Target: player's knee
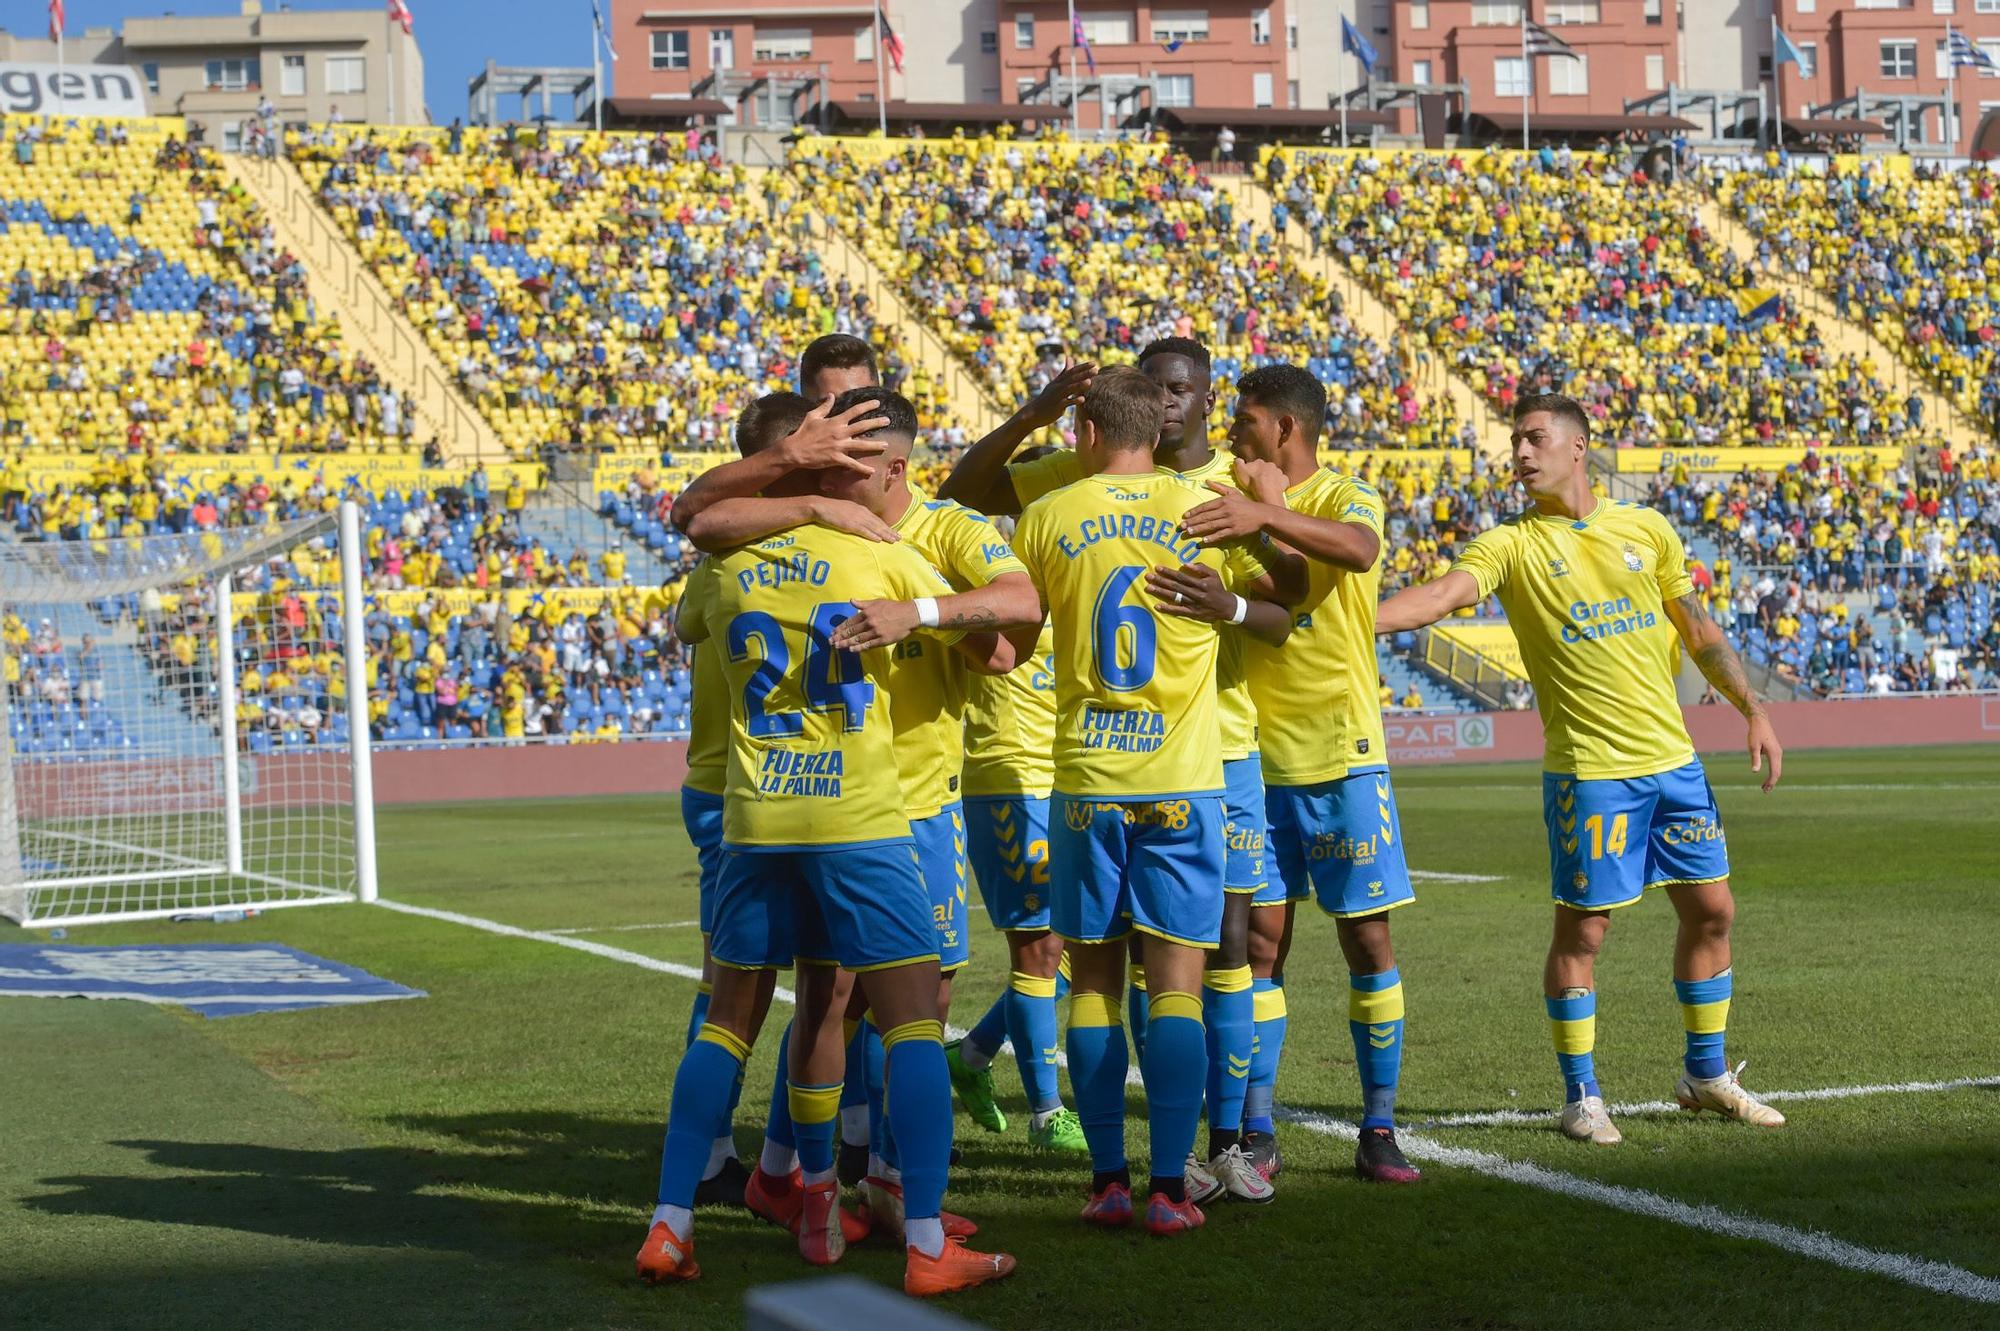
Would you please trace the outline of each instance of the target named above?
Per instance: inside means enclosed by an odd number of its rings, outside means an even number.
[[[1012,931],[1008,936],[1013,969],[1022,973],[1047,978],[1057,975],[1064,949],[1064,941],[1050,931]]]
[[[1356,919],[1341,919],[1337,921],[1337,930],[1344,955],[1351,973],[1361,975],[1379,974],[1395,967],[1395,962],[1388,921],[1383,914]]]
[[[1249,964],[1250,911],[1246,901],[1243,909],[1233,909],[1237,899],[1232,898],[1225,909],[1218,944],[1210,954],[1209,966],[1216,969],[1233,970]]]

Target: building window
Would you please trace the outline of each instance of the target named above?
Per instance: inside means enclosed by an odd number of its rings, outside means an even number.
[[[1774,72],[1773,56],[1769,53],[1763,53],[1758,56],[1758,77],[1760,82],[1772,79]]]
[[[2000,14],[2000,0],[1974,0],[1974,12],[1978,14]]]
[[[1426,59],[1413,61],[1411,67],[1411,82],[1420,85],[1429,85],[1432,80],[1433,64],[1431,60]]]
[[[233,121],[223,124],[223,150],[232,153],[242,151],[243,144],[242,121]]]
[[[1589,91],[1588,66],[1588,56],[1580,54],[1577,59],[1553,59],[1549,61],[1550,92],[1554,95],[1586,95]]]
[[[1253,106],[1257,108],[1271,108],[1274,102],[1274,77],[1268,72],[1260,71],[1253,74]]]
[[[1015,91],[1017,103],[1028,104],[1030,97],[1036,92],[1041,81],[1035,78],[1023,76],[1017,77]]]
[[[651,35],[651,66],[653,70],[684,71],[690,69],[689,35],[687,30],[656,30]]]
[[[206,60],[206,83],[209,90],[240,91],[261,84],[259,73],[259,62],[253,58],[231,58]]]
[[[1666,88],[1665,69],[1665,56],[1661,54],[1647,54],[1644,63],[1645,84],[1647,91],[1662,91]]]
[[[281,60],[281,74],[280,95],[288,97],[302,97],[306,95],[306,57],[301,55],[282,55]]]
[[[1032,14],[1016,14],[1014,22],[1014,44],[1017,49],[1032,49],[1035,44],[1035,20]]]
[[[1939,39],[1935,42],[1934,51],[1934,69],[1935,77],[1940,80],[1948,80],[1951,76],[1950,58],[1947,43],[1944,39]]]
[[[1190,74],[1160,75],[1156,81],[1156,106],[1160,108],[1178,107],[1185,108],[1194,106],[1194,76]]]
[[[1475,26],[1519,26],[1522,20],[1522,0],[1474,0],[1472,7],[1472,21]]]
[[[160,92],[159,75],[159,66],[157,62],[146,62],[141,65],[141,70],[148,92],[156,95]]]
[[[1892,79],[1915,79],[1917,70],[1916,41],[1907,39],[1881,40],[1879,48],[1879,70],[1882,77]]]
[[[1134,44],[1134,14],[1130,11],[1086,11],[1078,10],[1077,19],[1086,40],[1092,47]],[[1202,11],[1201,16],[1205,28],[1207,15]],[[1200,11],[1178,11],[1186,14]]]
[[[875,55],[875,40],[876,36],[875,23],[871,22],[854,30],[854,58],[857,63],[872,63]]]
[[[1288,17],[1286,31],[1286,44],[1288,50],[1297,50],[1299,46],[1299,29],[1296,19]]]
[[[1152,39],[1158,43],[1207,41],[1210,36],[1209,18],[1206,10],[1155,10],[1152,19]]]
[[[811,29],[756,29],[753,34],[752,60],[757,62],[776,61],[803,61],[811,58]]]
[[[1521,56],[1505,56],[1494,58],[1494,83],[1496,96],[1517,98],[1533,94],[1529,62]]]
[[[1300,82],[1296,80],[1288,80],[1287,88],[1288,104],[1289,109],[1301,109],[1301,95]]]
[[[1951,14],[1955,12],[1955,0],[1932,0],[1932,12],[1942,14]]]
[[[328,57],[325,62],[325,85],[328,94],[358,94],[366,91],[366,62],[364,57],[356,56]]]
[[[2000,67],[2000,39],[1982,39],[1976,43],[1981,50],[1990,60],[1994,61],[1996,67]],[[1991,78],[2000,77],[2000,73],[1990,69],[1981,69],[1978,74],[1983,78]]]
[[[1251,16],[1252,45],[1268,45],[1271,39],[1270,9],[1266,6],[1253,9]]]
[[[1796,7],[1797,12],[1801,14],[1811,13],[1815,13],[1817,8],[1817,0],[1797,0]]]
[[[712,71],[727,70],[733,69],[735,65],[734,44],[734,28],[716,28],[709,31],[709,66]]]
[[[1600,0],[1551,0],[1546,9],[1546,22],[1550,25],[1596,24],[1602,21]]]
[[[1411,0],[1408,5],[1409,27],[1413,30],[1427,30],[1430,25],[1430,9],[1429,0]]]
[[[1662,0],[1645,0],[1644,9],[1644,19],[1647,25],[1661,25],[1663,21],[1663,11]]]
[[[980,53],[984,55],[994,55],[998,53],[999,45],[997,30],[993,29],[982,29],[979,35],[979,45]]]
[[[1886,10],[1909,9],[1914,7],[1914,0],[1856,0],[1856,8],[1864,10]]]
[[[1800,78],[1813,78],[1817,71],[1817,43],[1801,43],[1798,48],[1801,56],[1798,68]]]

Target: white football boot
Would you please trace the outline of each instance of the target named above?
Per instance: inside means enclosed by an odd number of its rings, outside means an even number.
[[[1763,1127],[1782,1127],[1787,1121],[1779,1111],[1763,1103],[1741,1086],[1738,1077],[1747,1063],[1739,1063],[1736,1067],[1712,1078],[1696,1078],[1683,1073],[1676,1087],[1676,1099],[1683,1108],[1695,1112],[1706,1109],[1747,1124]]]
[[[1560,1120],[1561,1132],[1573,1139],[1607,1146],[1622,1143],[1622,1135],[1611,1121],[1602,1097],[1598,1095],[1586,1095],[1578,1100],[1567,1102],[1562,1109]]]

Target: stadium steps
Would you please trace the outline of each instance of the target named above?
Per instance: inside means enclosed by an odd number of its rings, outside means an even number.
[[[296,166],[288,159],[225,153],[218,155],[233,180],[242,186],[270,218],[280,244],[302,260],[312,297],[321,311],[338,313],[343,339],[377,366],[392,384],[414,395],[419,441],[435,437],[448,463],[506,462],[510,455],[493,428],[460,391],[449,368],[397,308],[389,293],[318,203]]]
[[[1987,431],[1928,379],[1909,370],[1902,354],[1879,338],[1871,329],[1844,316],[1833,299],[1815,284],[1782,271],[1766,274],[1781,285],[1785,298],[1816,323],[1835,354],[1873,361],[1885,375],[1904,370],[1899,377],[1918,393],[1924,404],[1926,430],[1942,433],[1959,453],[1991,440]],[[1758,242],[1756,235],[1706,190],[1691,190],[1702,226],[1726,243],[1739,260],[1757,272]]]
[[[679,575],[678,566],[669,563],[638,540],[632,539],[598,514],[587,499],[588,485],[577,487],[556,482],[532,496],[520,515],[522,537],[539,540],[555,557],[565,562],[576,549],[583,549],[596,568],[603,553],[616,545],[626,554],[626,577],[632,586],[656,586]]]
[[[981,389],[971,371],[957,358],[923,319],[919,319],[889,280],[857,244],[845,235],[808,197],[813,240],[831,284],[845,277],[855,291],[866,295],[875,308],[879,322],[893,327],[902,339],[904,353],[913,370],[920,367],[945,386],[953,416],[965,426],[974,441],[1004,423],[1012,408],[1003,408]],[[744,198],[761,197],[760,172],[772,168],[750,167],[753,183],[745,185]]]
[[[1498,422],[1484,396],[1465,379],[1450,371],[1441,353],[1403,328],[1392,310],[1347,267],[1326,251],[1314,254],[1311,236],[1297,216],[1289,217],[1281,237],[1301,271],[1324,280],[1339,292],[1350,317],[1385,346],[1419,348],[1426,354],[1409,368],[1412,382],[1422,391],[1448,395],[1460,420],[1473,422],[1484,450],[1492,457],[1504,457],[1509,430]],[[1247,176],[1211,176],[1213,185],[1230,194],[1239,216],[1247,216],[1257,228],[1276,234],[1274,199],[1266,185]]]

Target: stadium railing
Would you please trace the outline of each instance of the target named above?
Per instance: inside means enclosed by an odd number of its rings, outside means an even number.
[[[1506,685],[1519,679],[1519,675],[1493,659],[1434,629],[1425,629],[1420,636],[1418,660],[1428,669],[1448,680],[1494,710],[1508,709],[1505,693]]]

